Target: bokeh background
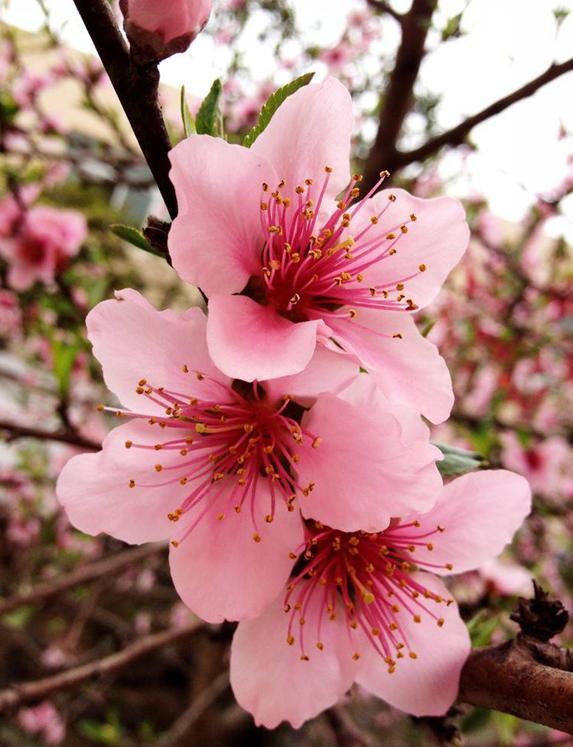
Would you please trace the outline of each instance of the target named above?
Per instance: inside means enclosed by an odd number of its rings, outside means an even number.
[[[448,720],[414,720],[361,693],[296,733],[286,727],[273,732],[260,731],[232,700],[226,670],[232,626],[198,626],[173,590],[161,547],[134,551],[109,538],[84,536],[72,529],[55,501],[54,480],[72,454],[97,447],[114,422],[95,408],[100,401],[112,404],[85,336],[84,316],[95,304],[125,286],[139,288],[155,305],[181,308],[201,302],[196,291],[181,282],[165,260],[126,243],[110,230],[110,224],[144,225],[148,213],[165,218],[162,202],[71,0],[0,0],[0,593],[0,689],[15,682],[41,680],[106,657],[165,630],[169,638],[146,655],[23,708],[0,721],[0,746],[189,745],[333,745],[340,739],[340,723],[364,745],[466,744],[471,746],[573,744],[572,737],[498,713],[461,706]],[[499,561],[457,579],[454,588],[476,645],[502,641],[516,632],[508,617],[518,595],[529,595],[533,577],[571,609],[573,605],[573,291],[573,72],[559,75],[525,98],[439,146],[416,150],[569,58],[573,52],[573,2],[546,0],[439,0],[430,22],[408,111],[394,141],[372,148],[385,113],[394,105],[388,86],[403,39],[403,15],[411,8],[408,0],[219,0],[207,27],[188,52],[161,63],[161,99],[173,142],[183,137],[180,107],[181,86],[194,113],[216,77],[222,78],[224,124],[230,140],[240,142],[271,91],[306,71],[337,76],[351,89],[355,105],[354,171],[391,168],[393,182],[425,197],[449,193],[463,200],[473,232],[469,251],[434,305],[417,318],[421,329],[439,346],[451,370],[457,399],[451,420],[434,430],[434,440],[480,453],[485,464],[513,469],[530,479],[536,507],[514,544]],[[76,233],[62,240],[55,260],[36,273],[24,273],[12,238],[14,204],[36,215],[42,235],[42,210],[75,210]],[[570,629],[560,639],[570,645]]]

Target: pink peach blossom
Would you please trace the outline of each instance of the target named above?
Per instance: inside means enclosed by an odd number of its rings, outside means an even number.
[[[322,84],[306,86],[287,99],[250,149],[207,136],[191,136],[171,150],[172,174],[180,210],[169,234],[169,247],[175,269],[186,280],[202,288],[209,298],[208,345],[213,362],[228,375],[249,381],[295,374],[308,364],[318,343],[356,355],[367,369],[375,372],[388,399],[413,407],[437,423],[447,418],[454,400],[447,367],[434,346],[419,334],[410,313],[431,301],[467,246],[468,230],[460,203],[450,198],[423,200],[398,189],[375,193],[383,179],[356,204],[360,177],[350,177],[348,164],[352,124],[351,96],[343,85],[329,77]]]
[[[166,3],[159,3],[155,0],[120,0],[120,7],[124,16],[124,26],[131,45],[143,50],[157,59],[162,59],[175,53],[184,51],[206,24],[211,11],[211,0],[170,0]]]
[[[0,337],[16,336],[20,333],[22,324],[22,314],[17,295],[9,290],[0,289]]]
[[[355,682],[400,710],[419,716],[444,715],[457,696],[460,672],[470,650],[469,636],[455,604],[439,576],[469,571],[500,553],[530,510],[530,490],[524,478],[504,470],[468,474],[446,485],[436,506],[427,513],[393,520],[385,530],[371,535],[365,532],[343,533],[318,524],[306,526],[306,539],[285,590],[257,619],[240,622],[233,641],[231,656],[231,683],[239,704],[254,715],[256,723],[272,729],[285,719],[295,728],[334,704]]]
[[[533,492],[550,497],[561,496],[573,488],[573,471],[571,467],[572,450],[565,439],[559,436],[550,437],[529,447],[523,447],[514,431],[508,431],[500,436],[503,445],[501,457],[505,466],[525,476],[531,485]]]
[[[17,719],[19,724],[22,729],[31,734],[41,734],[46,745],[59,745],[64,741],[66,733],[66,726],[55,706],[50,701],[45,701],[35,706],[22,709],[18,712]]]
[[[363,528],[374,531],[386,526],[392,516],[414,508],[427,511],[438,497],[442,482],[435,464],[441,453],[430,444],[428,430],[416,413],[385,402],[353,359],[320,348],[305,371],[291,377],[248,383],[231,379],[216,369],[206,349],[206,316],[196,307],[182,313],[156,310],[133,290],[118,292],[117,299],[99,304],[87,317],[88,334],[103,368],[105,382],[129,410],[112,410],[132,420],[110,431],[100,453],[75,456],[64,466],[56,490],[72,524],[90,534],[105,532],[132,544],[172,538],[171,567],[175,584],[184,601],[208,622],[256,615],[273,599],[288,575],[292,561],[289,556],[302,541],[303,527],[296,505],[304,515],[351,532]]]
[[[80,213],[70,210],[62,210],[45,206],[36,206],[22,210],[10,196],[1,202],[0,209],[0,256],[9,263],[8,282],[11,287],[18,291],[28,290],[37,280],[49,284],[54,280],[55,275],[65,267],[70,257],[76,255],[86,237],[87,230],[85,219]]]

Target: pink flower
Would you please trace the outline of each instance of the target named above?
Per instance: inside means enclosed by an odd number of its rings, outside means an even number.
[[[155,0],[120,0],[120,7],[124,16],[124,26],[131,45],[158,60],[179,52],[185,51],[207,22],[211,11],[211,0],[170,0],[166,3],[159,3]]]
[[[566,440],[559,436],[554,436],[529,447],[523,447],[514,431],[509,431],[501,435],[503,447],[501,456],[504,465],[525,476],[531,485],[533,492],[552,497],[557,497],[564,494],[573,487],[573,473],[571,469],[571,449]]]
[[[43,206],[37,206],[21,211],[11,197],[5,199],[0,207],[0,255],[9,263],[8,282],[17,291],[27,290],[37,281],[51,284],[56,273],[64,269],[69,259],[77,253],[86,237],[87,229],[84,217],[76,211],[64,210]]]
[[[321,84],[306,86],[287,99],[250,149],[207,136],[192,136],[171,150],[172,174],[180,210],[170,232],[169,245],[174,267],[184,279],[202,288],[209,298],[208,345],[213,362],[228,375],[247,381],[290,375],[305,369],[318,342],[356,355],[367,369],[376,372],[385,395],[393,401],[408,404],[438,423],[448,416],[453,400],[449,373],[436,348],[419,334],[409,313],[431,301],[467,246],[468,230],[460,203],[450,198],[423,200],[398,189],[369,194],[355,205],[360,177],[350,177],[348,165],[353,111],[348,91],[331,77]]]
[[[55,707],[51,702],[45,701],[35,706],[23,709],[18,712],[18,722],[22,729],[31,734],[42,734],[44,740],[47,745],[59,745],[64,741],[66,730],[65,724]]]
[[[20,333],[22,324],[22,314],[16,294],[8,290],[0,289],[0,337],[7,337],[11,336],[15,337]]]
[[[435,463],[440,451],[430,444],[428,430],[414,412],[385,402],[352,359],[320,348],[305,371],[292,377],[249,383],[230,379],[215,368],[206,349],[206,316],[196,307],[182,313],[156,310],[133,290],[118,292],[117,300],[102,302],[88,315],[87,324],[95,355],[103,365],[105,382],[129,410],[115,411],[132,419],[107,435],[101,453],[76,456],[65,465],[57,485],[58,496],[74,526],[90,534],[105,532],[133,544],[172,537],[171,568],[176,587],[184,601],[203,618],[212,622],[257,615],[276,595],[291,570],[291,556],[303,539],[303,525],[295,506],[305,515],[352,532],[360,528],[376,531],[410,507],[425,511],[434,504],[442,485]]]
[[[447,589],[437,576],[469,571],[500,552],[530,510],[530,490],[524,478],[502,470],[467,474],[446,486],[436,506],[429,513],[392,521],[385,530],[376,534],[338,532],[321,525],[307,526],[306,541],[285,590],[258,619],[241,622],[234,637],[231,655],[231,682],[239,704],[253,714],[256,722],[272,729],[285,719],[295,727],[333,705],[355,682],[400,710],[419,716],[444,714],[456,698],[460,672],[470,650],[469,634]]]

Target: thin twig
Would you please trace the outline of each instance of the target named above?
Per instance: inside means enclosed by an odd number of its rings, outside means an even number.
[[[226,671],[216,677],[213,681],[190,705],[172,725],[170,729],[162,735],[153,743],[153,747],[175,747],[178,745],[183,744],[183,740],[196,722],[205,712],[229,687],[229,673]]]
[[[573,58],[561,63],[552,65],[540,75],[515,91],[490,105],[453,128],[430,140],[420,147],[414,150],[406,152],[396,152],[393,162],[386,168],[393,169],[401,168],[413,162],[421,161],[434,154],[444,146],[455,146],[463,143],[471,130],[479,124],[502,112],[514,104],[531,96],[548,83],[569,72],[573,71]]]
[[[0,692],[0,713],[5,713],[16,709],[24,704],[50,697],[60,691],[72,688],[89,680],[93,680],[123,669],[139,659],[161,648],[184,640],[192,635],[203,626],[201,622],[195,621],[184,626],[167,630],[160,633],[145,636],[123,650],[103,658],[65,671],[38,681],[16,684]]]
[[[74,431],[70,430],[50,431],[45,429],[11,423],[7,421],[0,420],[0,432],[4,432],[7,434],[4,440],[11,441],[22,438],[32,438],[40,440],[56,441],[89,450],[96,451],[101,450],[101,443],[86,437]]]
[[[367,4],[372,8],[377,11],[389,15],[401,24],[404,19],[404,14],[400,13],[390,6],[389,3],[384,0],[367,0]]]
[[[29,592],[12,596],[0,602],[0,616],[22,606],[36,604],[79,585],[87,583],[104,576],[115,574],[129,566],[159,554],[163,549],[163,545],[155,544],[150,544],[121,552],[96,562],[81,567],[66,575],[54,578],[37,585]]]

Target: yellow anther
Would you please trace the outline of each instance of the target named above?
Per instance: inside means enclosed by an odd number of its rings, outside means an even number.
[[[402,339],[403,337],[404,336],[400,333],[397,333],[392,335],[392,337],[396,339]]]
[[[265,521],[268,523],[272,523],[273,519],[274,518],[272,514],[269,514],[265,516]]]
[[[129,479],[129,486],[130,488],[134,488],[135,486],[135,482],[132,478],[130,481]]]
[[[129,449],[130,448],[132,447],[133,443],[131,440],[126,440],[125,443],[125,448]]]
[[[355,309],[350,309],[349,308],[348,313],[349,318],[354,319],[357,317],[358,313]]]
[[[154,467],[155,471],[160,472],[163,470],[163,466],[160,464],[156,464]]]
[[[195,431],[198,433],[205,433],[207,429],[206,425],[203,423],[196,423],[195,426]]]
[[[446,569],[450,571],[454,570],[453,569],[453,564],[449,563],[448,562],[445,566]]]
[[[293,645],[294,641],[294,638],[290,633],[287,637],[287,641],[288,645]]]
[[[414,623],[418,623],[417,624],[421,623],[421,617],[418,615],[414,615],[413,619]]]
[[[224,518],[224,513],[219,513],[217,516],[217,520],[220,521],[222,521]]]
[[[175,548],[178,548],[179,546],[179,542],[175,540],[172,540],[170,544]]]
[[[324,650],[324,644],[320,641],[319,640],[316,644],[316,648],[321,651]]]
[[[375,225],[379,222],[379,218],[376,216],[371,216],[370,221],[373,225]]]
[[[388,197],[389,201],[394,202],[396,201],[396,196],[394,194],[390,194]]]
[[[256,543],[260,543],[261,542],[261,538],[259,534],[258,533],[254,533],[252,537],[252,538]]]
[[[328,173],[332,173],[333,169],[333,168],[329,166],[325,166],[324,169],[325,172]]]
[[[423,263],[419,265],[419,271],[421,272],[425,272],[427,268],[427,266]]]
[[[188,478],[187,477],[183,477],[179,479],[179,484],[183,486],[184,485],[188,482]]]
[[[438,628],[439,627],[443,627],[443,626],[445,622],[444,618],[439,618],[437,621]]]
[[[360,656],[360,653],[358,652],[354,652],[352,655],[352,659],[355,661],[359,660]]]
[[[417,655],[414,651],[410,651],[409,653],[409,657],[412,659],[417,659]]]
[[[138,386],[135,391],[136,391],[136,393],[140,395],[144,393],[144,388],[142,386]]]
[[[315,449],[319,447],[322,441],[322,438],[318,437],[315,437],[312,443],[312,448],[316,448]]]
[[[300,658],[301,661],[309,661],[309,656],[307,655],[301,655]]]

